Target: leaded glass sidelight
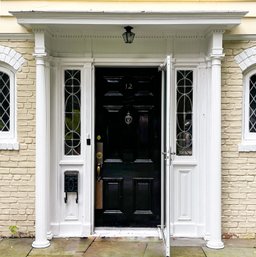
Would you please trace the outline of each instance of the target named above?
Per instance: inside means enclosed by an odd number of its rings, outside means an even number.
[[[192,146],[193,138],[192,134],[193,106],[193,70],[177,70],[176,91],[177,89],[176,96],[176,127],[176,154],[180,156],[188,156],[192,155]]]
[[[249,100],[249,132],[254,133],[256,132],[256,74],[255,74],[250,77]]]
[[[6,132],[10,131],[10,79],[9,75],[5,73],[0,71],[0,131],[2,132]]]
[[[65,155],[81,155],[81,119],[80,115],[81,97],[81,70],[65,70],[64,74],[65,84],[65,128],[64,149]]]

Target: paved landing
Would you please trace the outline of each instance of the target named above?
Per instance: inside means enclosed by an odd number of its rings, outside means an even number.
[[[0,241],[0,257],[23,257],[28,256],[32,248],[31,245],[33,241],[32,239],[23,238],[21,239],[4,239]]]
[[[136,238],[132,239],[122,238],[99,238],[92,237],[88,238],[83,238],[53,239],[51,242],[51,246],[45,249],[35,249],[31,247],[33,239],[0,239],[0,257],[81,257],[165,257],[164,254],[163,244],[160,240],[152,239],[144,239]],[[229,240],[225,241],[225,248],[220,250],[212,250],[206,247],[202,240],[176,239],[177,240],[172,240],[171,257],[256,257],[256,240]]]

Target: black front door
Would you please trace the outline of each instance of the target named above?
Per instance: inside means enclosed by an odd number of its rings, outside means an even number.
[[[161,155],[160,151],[161,143],[161,74],[157,68],[96,68],[95,74],[96,84],[96,122],[95,126],[96,150],[96,163],[101,157],[97,151],[103,151],[103,160],[97,172],[97,162],[95,167],[96,181],[96,196],[102,192],[102,197],[96,197],[96,201],[101,201],[101,203],[96,203],[95,226],[102,226],[147,227],[153,227],[160,224],[160,172],[161,168],[160,159]]]

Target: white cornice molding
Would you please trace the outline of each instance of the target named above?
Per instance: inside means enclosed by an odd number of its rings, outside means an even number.
[[[125,24],[134,25],[220,25],[224,25],[229,28],[241,23],[241,19],[248,13],[245,11],[212,11],[166,12],[69,12],[47,11],[13,11],[9,12],[16,17],[19,24],[23,25],[30,28],[34,25],[48,25],[53,24],[66,25],[68,24],[79,25],[121,25]]]

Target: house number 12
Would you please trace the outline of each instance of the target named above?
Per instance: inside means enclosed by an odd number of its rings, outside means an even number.
[[[125,89],[128,90],[132,90],[133,88],[133,87],[132,83],[126,83],[125,85]]]

